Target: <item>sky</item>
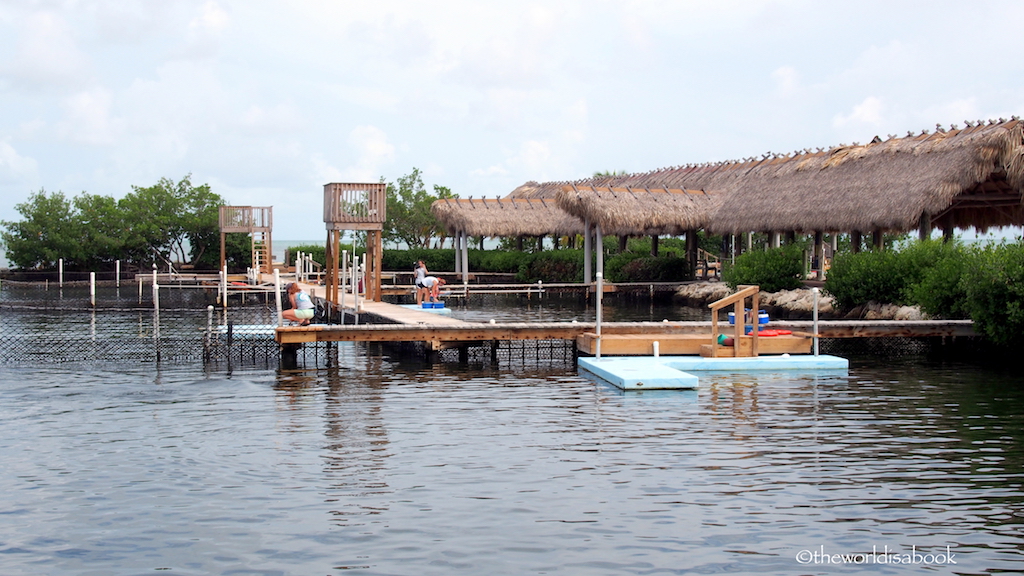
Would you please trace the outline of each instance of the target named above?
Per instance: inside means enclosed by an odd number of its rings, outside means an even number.
[[[392,181],[419,167],[428,188],[442,184],[461,197],[503,196],[527,181],[573,180],[609,170],[639,172],[694,162],[707,162],[859,142],[975,120],[1024,115],[1024,66],[1017,29],[1024,18],[1024,3],[1017,0],[904,0],[833,2],[814,0],[616,1],[610,0],[484,1],[203,0],[0,0],[0,220],[21,220],[15,206],[39,190],[120,196],[165,178],[209,185],[231,205],[273,206],[274,239],[317,240],[327,238],[321,210],[324,183]]]

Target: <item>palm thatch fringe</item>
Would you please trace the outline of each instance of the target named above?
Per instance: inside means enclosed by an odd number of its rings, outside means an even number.
[[[556,198],[559,206],[565,211],[580,219],[588,219],[591,223],[600,225],[603,233],[615,235],[682,235],[686,230],[703,228],[720,202],[720,195],[699,190],[665,189],[590,186],[570,184],[563,186]]]
[[[435,201],[431,208],[432,212],[450,234],[461,230],[471,236],[509,237],[513,236],[572,235],[583,233],[583,222],[561,210],[553,199],[541,198],[501,198],[469,199],[444,199]]]
[[[979,122],[963,128],[882,140],[878,138],[866,145],[842,145],[827,151],[801,152],[713,164],[691,165],[590,181],[596,186],[698,189],[721,193],[721,203],[706,227],[713,232],[736,233],[751,231],[906,231],[918,227],[922,213],[930,215],[934,224],[940,227],[975,227],[982,230],[992,227],[1024,224],[1024,133],[1019,119]]]

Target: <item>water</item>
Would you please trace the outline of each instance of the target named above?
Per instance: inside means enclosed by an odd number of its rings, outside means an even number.
[[[205,369],[198,363],[67,363],[59,365],[0,366],[0,573],[6,575],[181,574],[339,575],[566,574],[754,574],[907,573],[930,557],[929,574],[1020,572],[1023,543],[1024,395],[1019,376],[969,365],[928,363],[919,358],[854,357],[848,374],[720,374],[703,377],[699,391],[623,393],[558,366],[502,368],[424,362],[374,347],[344,345],[333,368],[287,372],[270,369]],[[875,553],[875,564],[823,565],[820,551],[832,554]],[[886,550],[921,558],[911,566],[877,563]],[[957,564],[935,563],[948,545]]]

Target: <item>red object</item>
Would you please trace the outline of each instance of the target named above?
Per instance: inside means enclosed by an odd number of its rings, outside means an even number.
[[[776,329],[766,329],[764,330],[760,330],[758,333],[759,336],[765,336],[770,337],[772,336],[789,335],[793,333],[790,330]]]

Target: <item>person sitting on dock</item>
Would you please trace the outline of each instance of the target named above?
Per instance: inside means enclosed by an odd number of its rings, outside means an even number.
[[[296,282],[288,285],[287,291],[292,308],[282,311],[282,316],[286,319],[293,322],[298,322],[300,326],[308,326],[315,313],[315,307],[308,294],[304,292],[299,284]]]
[[[429,301],[434,302],[438,302],[440,287],[446,284],[446,280],[431,276],[426,276],[422,282],[429,292]]]
[[[429,297],[429,289],[423,284],[423,280],[427,277],[428,272],[424,262],[422,260],[418,260],[414,266],[415,276],[416,304],[420,305],[423,301]]]

